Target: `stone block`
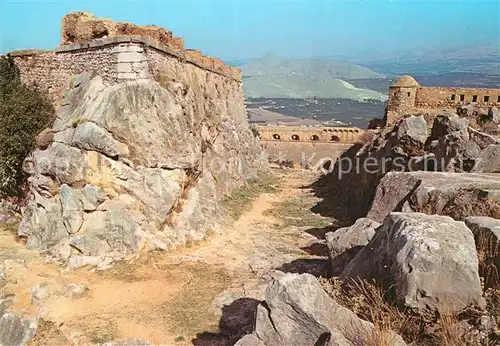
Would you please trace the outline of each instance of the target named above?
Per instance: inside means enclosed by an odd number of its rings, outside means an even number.
[[[123,44],[116,45],[113,49],[113,53],[127,53],[131,52],[142,53],[144,52],[143,48],[141,44],[129,43],[121,43]]]
[[[141,62],[146,60],[146,56],[142,53],[136,52],[122,52],[118,54],[118,62]]]
[[[119,74],[122,73],[131,73],[132,71],[132,64],[130,63],[125,63],[121,62],[116,65],[117,69],[117,71]]]
[[[137,78],[137,74],[134,72],[130,72],[128,73],[124,72],[122,73],[118,73],[118,79],[132,79],[132,80]]]

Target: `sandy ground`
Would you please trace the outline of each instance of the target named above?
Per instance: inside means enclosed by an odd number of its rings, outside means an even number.
[[[103,271],[87,268],[72,271],[48,262],[41,256],[15,241],[14,235],[7,231],[0,231],[0,260],[6,260],[9,265],[5,272],[5,289],[15,294],[14,310],[41,317],[39,331],[33,344],[70,345],[100,344],[111,340],[140,339],[159,345],[229,345],[236,336],[230,333],[240,333],[243,325],[254,318],[246,309],[264,298],[265,284],[279,269],[285,271],[307,271],[307,263],[320,264],[326,260],[303,251],[316,239],[305,231],[308,227],[283,226],[282,215],[273,215],[274,206],[291,199],[304,202],[304,208],[310,208],[316,201],[308,188],[302,188],[318,178],[309,172],[293,171],[276,171],[281,181],[281,189],[274,193],[263,193],[255,199],[249,209],[230,228],[217,230],[207,241],[169,253],[146,253],[129,262],[117,263],[110,269]],[[83,285],[88,289],[82,294],[72,298],[67,292],[69,284]],[[238,307],[235,301],[245,303],[245,307]],[[223,327],[230,330],[222,333]]]

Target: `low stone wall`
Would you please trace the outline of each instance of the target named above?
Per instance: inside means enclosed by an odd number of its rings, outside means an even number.
[[[94,75],[100,75],[107,84],[115,84],[129,80],[150,79],[163,67],[175,63],[193,67],[235,82],[241,82],[241,75],[239,70],[212,61],[216,60],[193,53],[195,51],[177,52],[148,37],[124,36],[116,36],[110,38],[100,39],[85,43],[60,46],[54,51],[26,50],[9,52],[8,54],[19,68],[23,82],[36,86],[49,93],[57,105],[60,101],[63,92],[71,82],[71,77],[85,72]]]
[[[332,161],[332,165],[344,152],[352,146],[352,144],[345,143],[315,143],[288,141],[269,141],[263,140],[261,142],[262,146],[269,156],[269,158],[272,162],[279,161],[292,161],[296,167],[300,167],[301,162],[308,162],[312,168],[328,161]]]

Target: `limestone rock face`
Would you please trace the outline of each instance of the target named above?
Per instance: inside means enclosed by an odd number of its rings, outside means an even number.
[[[5,293],[0,290],[0,345],[19,346],[26,345],[31,338],[35,335],[38,325],[37,319],[32,317],[25,317],[15,312],[9,311],[10,299]]]
[[[341,275],[342,280],[355,279],[374,279],[387,288],[394,287],[396,295],[401,303],[420,312],[437,310],[451,312],[458,312],[468,306],[484,306],[478,268],[478,260],[473,235],[463,222],[455,221],[449,217],[436,215],[427,215],[419,213],[391,213],[378,230],[368,245],[364,247],[345,269]]]
[[[375,229],[381,225],[377,222],[366,218],[360,218],[352,226],[339,229],[334,232],[330,232],[325,235],[328,253],[332,267],[332,275],[336,276],[340,274],[344,268],[356,255],[365,245],[367,245],[375,233]]]
[[[280,345],[296,346],[311,345],[323,345],[350,346],[359,342],[368,341],[373,335],[373,324],[360,319],[352,312],[339,304],[329,297],[315,277],[309,274],[288,274],[273,281],[268,285],[265,302],[259,305],[257,311],[255,333],[251,336],[246,336],[238,345],[265,345],[269,346]],[[389,335],[390,345],[406,345],[401,337],[391,331]]]
[[[440,172],[417,171],[415,172],[391,172],[384,176],[377,188],[373,202],[367,217],[379,222],[383,221],[392,211],[421,212],[431,214],[438,214],[450,216],[460,221],[469,216],[493,216],[500,215],[500,181],[498,176],[493,174],[471,174]]]
[[[29,177],[31,197],[19,229],[19,235],[27,238],[28,247],[47,251],[65,260],[74,256],[72,263],[96,263],[95,258],[118,257],[136,253],[149,244],[154,244],[153,248],[168,249],[189,239],[200,240],[218,215],[217,198],[228,193],[248,179],[256,176],[258,170],[267,168],[260,145],[249,129],[243,104],[240,84],[220,76],[207,80],[208,73],[198,68],[178,69],[178,80],[186,91],[182,93],[173,93],[150,79],[106,86],[99,76],[92,79],[80,77],[76,87],[70,90],[53,126],[53,140],[45,150],[37,149],[28,157],[24,165]],[[203,86],[205,93],[197,93]]]
[[[412,171],[450,172],[459,173],[469,172],[480,173],[498,172],[498,152],[499,138],[476,130],[469,126],[469,120],[455,115],[444,114],[436,117],[429,135],[425,119],[420,116],[412,116],[402,119],[392,128],[385,128],[377,132],[371,141],[353,147],[345,152],[337,162],[332,173],[320,179],[317,184],[318,192],[325,199],[316,208],[335,218],[347,218],[351,223],[361,217],[365,217],[375,203],[372,198],[381,191],[375,191],[386,174],[393,172]],[[384,191],[385,198],[381,204],[395,207],[415,185],[413,181],[404,179],[399,175],[399,185],[393,183],[391,191]],[[367,215],[380,223],[388,213],[378,216]],[[392,210],[401,210],[401,205]],[[346,207],[349,212],[345,213]]]

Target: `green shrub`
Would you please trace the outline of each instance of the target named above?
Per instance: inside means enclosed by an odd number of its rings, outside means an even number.
[[[18,196],[22,193],[26,177],[22,169],[22,161],[34,147],[35,137],[46,127],[50,125],[54,118],[54,107],[48,98],[36,89],[24,85],[21,81],[18,69],[8,57],[1,56],[0,61],[0,185],[0,197]]]

